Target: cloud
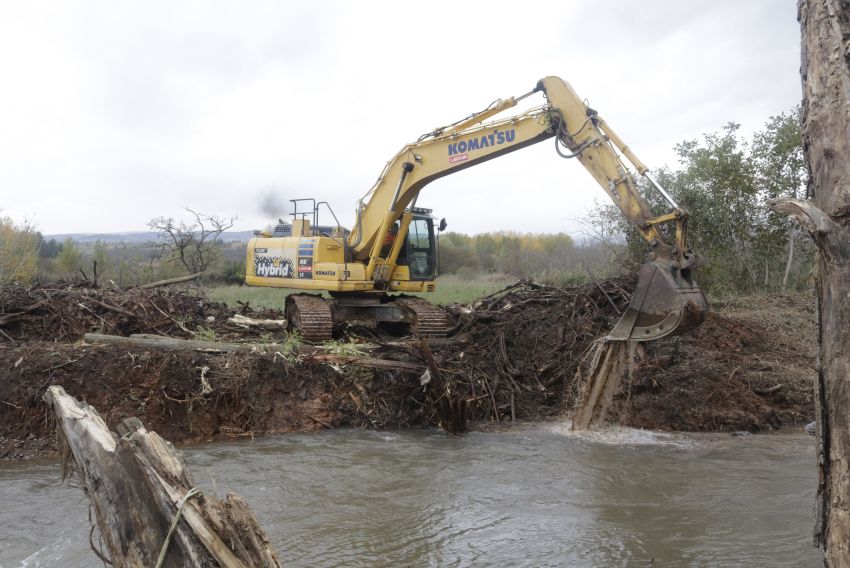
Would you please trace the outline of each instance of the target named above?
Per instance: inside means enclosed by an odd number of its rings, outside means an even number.
[[[0,7],[0,67],[5,83],[0,95],[0,205],[10,216],[33,218],[45,232],[140,230],[151,217],[178,214],[184,205],[225,216],[241,212],[240,228],[257,228],[271,220],[261,206],[266,188],[286,188],[285,198],[313,197],[330,202],[343,224],[351,224],[356,200],[368,191],[388,159],[419,135],[485,107],[492,99],[527,93],[541,76],[555,74],[570,80],[649,166],[673,162],[672,145],[735,120],[750,129],[799,102],[799,39],[794,2],[765,0],[744,3],[727,1],[698,4],[675,2],[530,2],[517,11],[474,2],[415,4],[392,2],[151,2],[7,3]],[[450,219],[455,230],[571,230],[570,220],[604,194],[578,164],[555,159],[547,143],[440,180],[426,188],[419,203]]]

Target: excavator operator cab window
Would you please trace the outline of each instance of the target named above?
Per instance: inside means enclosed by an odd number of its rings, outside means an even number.
[[[431,280],[435,274],[435,243],[433,221],[430,217],[414,217],[410,224],[406,241],[404,260],[399,258],[399,264],[407,264],[411,280]]]

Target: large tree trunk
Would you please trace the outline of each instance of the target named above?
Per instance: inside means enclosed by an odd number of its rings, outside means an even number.
[[[803,142],[810,173],[811,201],[787,199],[773,201],[773,207],[798,219],[815,240],[819,252],[817,284],[819,327],[819,372],[816,387],[816,409],[819,477],[817,496],[815,544],[824,547],[826,566],[850,566],[850,0],[799,0],[798,13],[802,34]]]
[[[118,568],[146,568],[159,567],[214,568],[281,567],[277,557],[251,509],[239,495],[228,494],[223,502],[214,496],[202,494],[195,489],[195,483],[179,451],[155,433],[147,431],[137,419],[127,418],[119,426],[120,438],[112,434],[94,408],[71,397],[59,386],[48,387],[44,397],[55,417],[63,456],[63,468],[70,465],[77,470],[92,504],[95,518],[112,565]]]

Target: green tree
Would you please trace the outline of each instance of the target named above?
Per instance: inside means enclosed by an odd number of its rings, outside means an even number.
[[[48,241],[43,242],[40,251],[40,257],[48,259],[52,259],[57,257],[61,250],[62,246],[55,238],[52,238]]]
[[[62,244],[62,248],[56,259],[56,266],[59,273],[65,276],[74,275],[82,266],[82,255],[79,249],[75,243],[70,237],[66,237]]]
[[[802,250],[795,258],[793,254],[794,230],[788,221],[767,210],[765,201],[774,197],[799,195],[805,185],[806,173],[800,136],[799,109],[770,118],[767,124],[748,141],[740,136],[740,125],[730,122],[718,132],[704,135],[702,139],[685,141],[675,146],[679,164],[675,169],[665,168],[656,172],[657,179],[691,215],[689,226],[689,245],[705,261],[698,274],[700,286],[712,291],[751,291],[784,286],[793,272],[795,285],[804,285],[811,260],[811,251]],[[642,237],[628,225],[613,205],[604,205],[592,215],[605,221],[617,220],[632,264],[645,262],[647,249]],[[641,181],[639,185],[656,214],[666,209],[660,195]]]
[[[757,246],[775,269],[777,280],[779,276],[778,268],[784,263],[780,285],[784,291],[793,275],[797,286],[801,277],[805,279],[812,262],[814,250],[809,239],[804,238],[797,224],[766,207],[765,199],[775,198],[806,198],[805,191],[808,175],[801,137],[801,110],[799,106],[790,112],[771,117],[764,130],[754,136],[751,156],[756,174],[756,184],[761,190],[762,201],[759,208],[763,215],[764,230],[759,233]]]
[[[92,259],[95,264],[96,262],[98,278],[111,272],[113,265],[113,261],[109,254],[108,245],[100,240],[95,242],[92,254]]]

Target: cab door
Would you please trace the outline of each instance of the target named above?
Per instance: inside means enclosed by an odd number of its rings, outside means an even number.
[[[431,218],[415,218],[411,221],[408,231],[406,251],[406,263],[408,267],[411,280],[432,280],[435,276],[436,264],[435,243],[433,222]]]

